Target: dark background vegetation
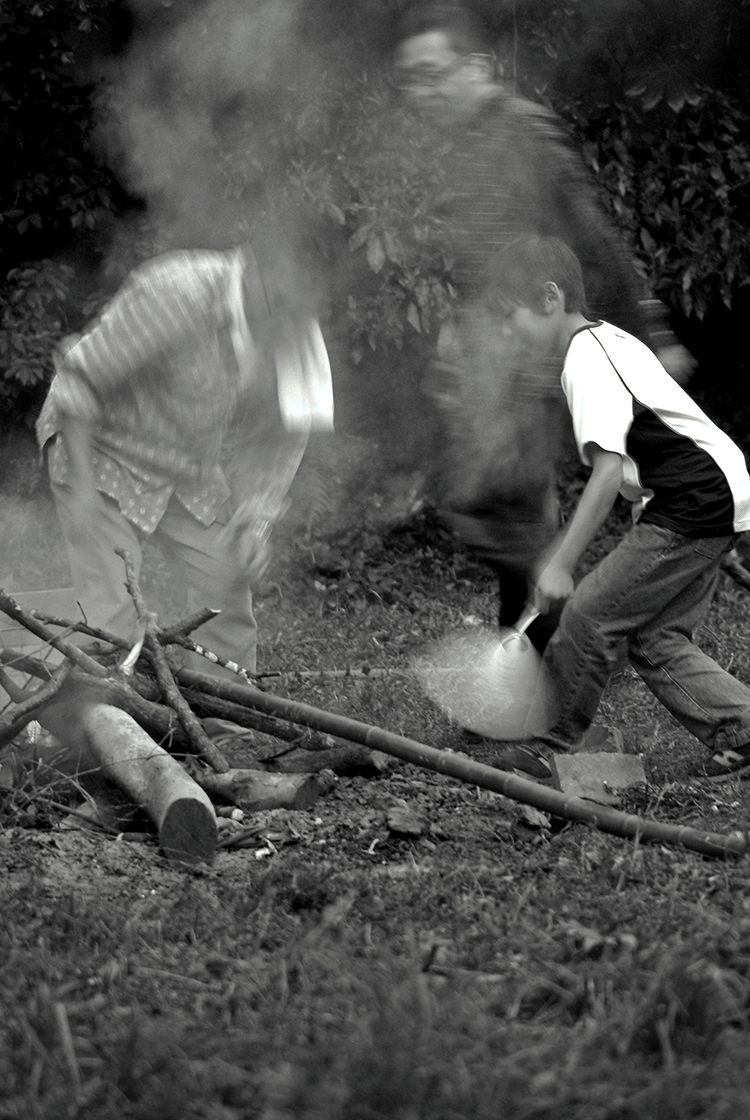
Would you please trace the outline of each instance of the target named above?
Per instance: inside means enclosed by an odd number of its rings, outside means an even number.
[[[387,61],[403,0],[119,0],[6,0],[0,12],[0,132],[5,157],[0,168],[0,402],[6,420],[29,423],[36,413],[51,371],[50,346],[60,335],[79,326],[134,262],[166,246],[228,245],[244,234],[288,237],[309,254],[328,296],[327,321],[344,420],[356,427],[368,412],[374,425],[407,401],[436,325],[451,303],[450,264],[429,207],[440,180],[440,146],[401,113],[387,79]],[[505,87],[552,105],[566,121],[598,179],[604,203],[629,242],[645,284],[669,306],[677,332],[700,361],[692,389],[745,441],[747,368],[743,332],[750,305],[750,234],[745,220],[750,200],[750,138],[747,107],[750,6],[746,0],[564,0],[477,0],[476,7],[491,30]]]

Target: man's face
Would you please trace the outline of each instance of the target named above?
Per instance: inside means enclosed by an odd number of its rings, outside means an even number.
[[[473,114],[483,83],[476,81],[476,72],[473,67],[473,56],[462,55],[455,50],[447,33],[440,31],[430,31],[405,40],[398,47],[394,61],[395,83],[412,106],[438,123],[447,124],[457,123]]]

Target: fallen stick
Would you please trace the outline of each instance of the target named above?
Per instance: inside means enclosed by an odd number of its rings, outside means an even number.
[[[340,748],[343,744],[327,734],[321,734],[306,728],[302,729],[292,724],[287,720],[252,710],[245,705],[233,703],[215,696],[209,696],[197,689],[184,688],[182,692],[194,710],[201,716],[219,718],[304,748],[310,751],[327,751]]]
[[[32,692],[23,692],[21,697],[14,693],[13,698],[16,705],[11,714],[0,716],[0,750],[9,743],[22,731],[25,726],[35,718],[40,709],[52,701],[72,670],[72,665],[66,661],[57,668],[49,679]],[[4,681],[3,684],[7,691],[11,681]]]
[[[132,554],[128,550],[117,548],[116,552],[122,559],[125,567],[127,588],[133,600],[139,621],[145,626],[145,642],[151,655],[157,681],[168,704],[174,709],[183,728],[198,755],[206,760],[217,773],[229,771],[229,765],[206,734],[202,726],[178,688],[156,635],[156,616],[147,609],[136,578]]]
[[[256,675],[256,680],[265,680],[269,678],[294,679],[300,680],[333,679],[347,679],[360,680],[394,678],[413,678],[413,671],[406,669],[379,667],[367,668],[369,667],[355,668],[341,669],[293,670],[285,670],[267,671]]]
[[[335,780],[331,772],[318,774],[303,773],[295,774],[274,774],[251,770],[236,769],[220,774],[209,772],[195,775],[195,780],[212,798],[238,807],[248,812],[279,808],[284,809],[302,810],[310,808],[321,794],[329,792]]]
[[[82,764],[90,771],[96,767],[102,778],[118,786],[144,811],[157,828],[161,848],[168,859],[185,863],[210,862],[213,858],[217,837],[216,819],[210,799],[179,763],[153,741],[125,711],[107,704],[85,701],[57,703],[45,711],[45,725],[63,745],[79,752]]]
[[[182,669],[177,676],[181,683],[327,733],[379,750],[408,762],[492,791],[565,819],[587,823],[604,832],[623,837],[677,845],[712,856],[744,855],[748,847],[747,837],[740,832],[724,835],[684,826],[665,824],[565,794],[511,774],[343,716],[321,710],[300,702],[285,699],[249,686],[216,680],[191,670]]]
[[[31,633],[60,652],[77,666],[94,676],[105,677],[109,675],[109,671],[65,638],[50,631],[47,627],[31,614],[22,608],[8,595],[0,590],[0,609],[15,621],[20,623]]]
[[[222,613],[216,608],[203,608],[186,619],[178,622],[167,628],[159,628],[158,635],[161,644],[170,644],[188,636],[194,630]]]

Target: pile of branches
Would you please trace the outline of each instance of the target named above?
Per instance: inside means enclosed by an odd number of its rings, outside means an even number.
[[[137,640],[132,644],[111,633],[80,622],[26,610],[9,595],[0,590],[0,610],[63,657],[54,669],[45,659],[0,646],[0,682],[11,701],[0,714],[0,751],[16,743],[32,720],[52,734],[67,751],[70,770],[96,774],[121,787],[157,824],[162,848],[177,859],[211,858],[217,837],[210,800],[252,811],[263,808],[305,808],[330,789],[337,774],[377,776],[385,767],[385,758],[362,744],[359,731],[349,740],[315,727],[319,714],[302,706],[305,722],[293,703],[271,694],[243,668],[218,657],[194,641],[190,634],[217,613],[208,608],[171,627],[162,629],[144,601],[129,552],[122,551],[127,586],[137,613]],[[192,651],[231,670],[225,678],[183,669],[181,650]],[[242,748],[241,770],[231,765],[223,753],[221,743]],[[177,816],[177,849],[170,851]],[[344,729],[361,726],[338,717]]]
[[[64,656],[62,664],[52,670],[41,660],[0,647],[0,682],[13,701],[10,709],[0,715],[0,751],[34,718],[63,742],[67,735],[98,747],[103,776],[121,784],[158,826],[161,847],[170,857],[188,862],[211,858],[216,844],[216,819],[204,790],[232,801],[248,796],[255,807],[282,807],[278,797],[258,802],[251,775],[282,778],[328,774],[383,772],[382,753],[493,791],[563,819],[580,821],[615,835],[646,841],[676,844],[713,856],[745,855],[750,844],[745,833],[716,834],[689,827],[661,823],[556,790],[478,762],[300,702],[273,695],[243,669],[208,655],[237,674],[237,682],[170,665],[169,646],[177,646],[205,656],[209,653],[189,636],[216,612],[206,610],[173,627],[162,629],[146,606],[136,580],[131,555],[122,550],[127,586],[136,608],[140,636],[134,646],[91,626],[25,611],[0,590],[0,610]],[[253,758],[248,769],[234,771],[207,730],[207,720],[219,720],[281,740],[284,746]],[[111,651],[100,660],[70,640],[75,631]],[[201,766],[201,786],[171,756],[191,756]],[[8,665],[42,683],[20,688],[1,666]],[[299,802],[285,807],[308,807],[309,786]],[[134,751],[132,745],[135,733],[146,735]],[[331,786],[325,779],[313,798]],[[188,781],[206,800],[183,786]]]
[[[131,555],[122,551],[128,589],[134,602],[138,620],[138,636],[135,644],[88,624],[25,610],[0,589],[0,609],[44,643],[64,655],[63,663],[51,670],[45,661],[0,646],[0,663],[28,676],[34,681],[22,688],[0,667],[0,683],[13,702],[0,717],[0,750],[14,740],[33,719],[45,724],[44,711],[70,699],[97,701],[125,710],[156,742],[175,755],[193,755],[219,775],[232,769],[204,725],[205,720],[222,721],[269,736],[285,744],[277,750],[260,750],[251,767],[274,772],[313,772],[326,768],[338,773],[373,773],[377,768],[372,752],[295,722],[283,699],[267,692],[261,680],[195,642],[189,635],[218,613],[208,608],[166,629],[158,626],[156,615],[148,610],[134,574]],[[176,648],[194,652],[235,672],[237,682],[180,668],[180,658],[169,655]],[[76,633],[92,640],[86,647],[71,640]]]

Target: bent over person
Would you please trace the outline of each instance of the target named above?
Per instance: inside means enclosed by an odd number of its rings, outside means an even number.
[[[261,575],[268,556],[268,536],[303,453],[310,426],[332,427],[330,371],[317,324],[290,293],[292,272],[271,258],[262,268],[248,246],[228,251],[170,251],[135,268],[99,318],[79,335],[66,338],[55,357],[56,374],[37,424],[38,441],[47,458],[51,485],[68,554],[73,584],[88,624],[131,640],[135,629],[135,607],[127,591],[121,549],[131,552],[137,576],[141,567],[143,538],[155,536],[174,568],[174,579],[187,590],[188,609],[217,608],[221,612],[195,632],[196,641],[253,673],[256,668],[256,630],[251,585]],[[236,492],[233,496],[220,461],[226,434],[240,407],[250,417],[264,416],[275,431],[272,471],[262,471],[250,436],[241,448],[235,466]]]
[[[555,363],[581,460],[591,471],[571,518],[537,564],[531,597],[537,609],[547,611],[555,602],[564,604],[558,628],[545,649],[544,663],[557,695],[554,725],[536,742],[505,748],[495,763],[542,779],[549,778],[549,752],[576,752],[593,721],[605,687],[624,649],[633,668],[665,708],[707,748],[707,756],[695,765],[694,776],[716,781],[750,774],[750,689],[699,649],[692,637],[716,590],[720,566],[742,532],[750,529],[750,478],[743,452],[667,373],[649,349],[629,333],[588,313],[580,264],[572,250],[559,239],[530,236],[515,241],[489,263],[486,298],[498,331],[517,337]],[[608,554],[576,584],[577,565],[614,506],[619,493],[631,504],[634,525]]]

